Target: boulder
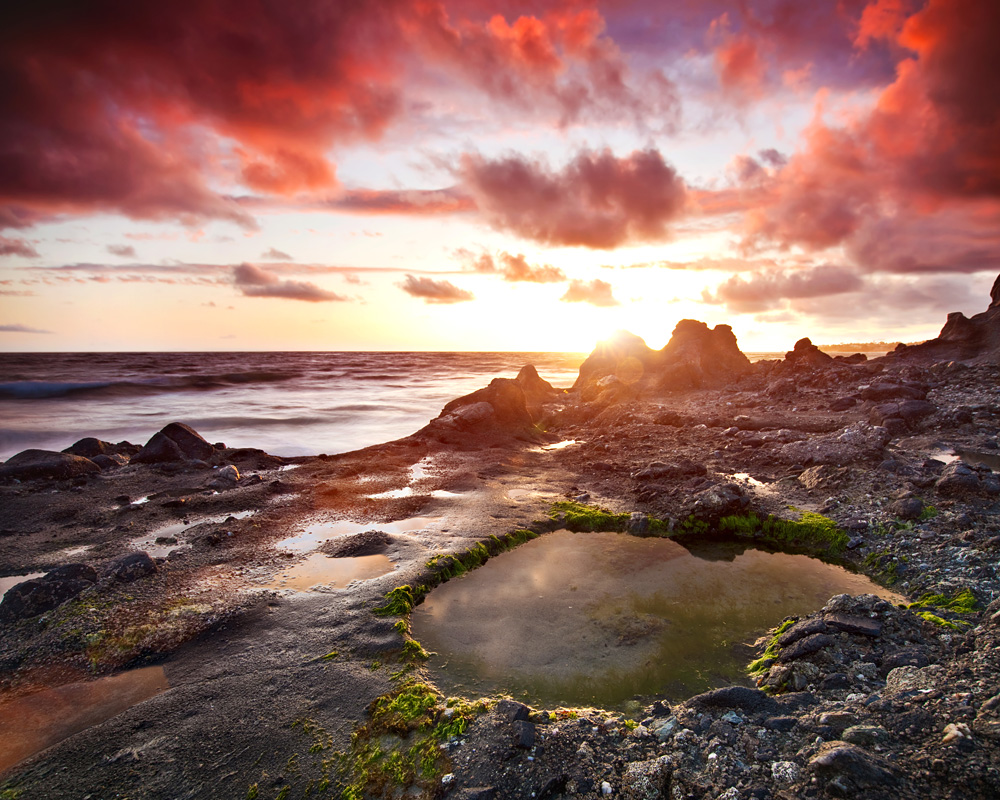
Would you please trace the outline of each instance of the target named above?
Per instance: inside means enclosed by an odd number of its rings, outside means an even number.
[[[666,796],[673,765],[671,758],[665,755],[657,758],[644,761],[628,763],[622,775],[621,795],[624,800],[658,800]]]
[[[839,780],[861,788],[877,785],[894,784],[896,780],[895,774],[889,766],[880,759],[858,746],[842,741],[832,741],[821,744],[818,753],[810,759],[809,765],[818,774],[830,780]]]
[[[158,569],[155,562],[145,551],[141,551],[120,557],[109,564],[104,573],[103,578],[110,582],[129,583],[155,573]]]
[[[784,364],[796,368],[803,368],[810,369],[821,368],[831,365],[834,361],[833,357],[823,352],[807,338],[802,338],[796,342],[792,351],[785,353]]]
[[[527,408],[524,390],[516,379],[496,378],[487,387],[451,401],[443,409],[440,415],[419,433],[434,436],[443,441],[464,440],[471,434],[514,436],[521,438],[539,438]]]
[[[93,567],[85,564],[69,564],[52,570],[42,577],[21,582],[7,591],[0,603],[0,623],[10,623],[40,615],[57,607],[81,593],[85,589],[93,585],[97,578],[97,574]]]
[[[705,522],[714,523],[723,517],[742,513],[749,505],[750,501],[744,488],[734,483],[726,483],[712,486],[696,493],[687,509],[688,513]]]
[[[709,691],[698,695],[689,700],[688,704],[695,708],[732,709],[738,709],[752,713],[776,713],[780,707],[777,701],[769,695],[757,689],[739,686],[729,686]]]
[[[981,481],[975,471],[961,461],[956,461],[947,465],[936,482],[935,487],[940,494],[947,496],[957,496],[965,494],[976,493],[981,489]]]
[[[182,423],[173,422],[169,424],[153,436],[141,450],[131,458],[133,463],[161,463],[192,460],[204,461],[211,458],[215,451],[212,445],[190,427]]]
[[[88,458],[71,454],[35,449],[28,449],[13,456],[0,467],[0,479],[28,480],[41,478],[66,479],[100,472],[100,467]]]
[[[116,444],[100,440],[94,437],[84,437],[61,452],[93,459],[97,456],[124,456],[126,460],[140,450],[139,446],[123,441]]]
[[[608,339],[598,343],[594,350],[583,363],[580,368],[577,379],[572,387],[574,391],[581,391],[590,384],[610,375],[615,375],[627,383],[634,383],[640,380],[657,362],[657,352],[648,347],[642,338],[626,331],[618,331]]]

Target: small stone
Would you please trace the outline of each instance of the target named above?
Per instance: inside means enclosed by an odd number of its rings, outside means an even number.
[[[778,639],[778,644],[782,647],[786,647],[807,636],[817,633],[822,633],[826,632],[827,628],[826,622],[821,618],[810,618],[795,623],[782,634]]]
[[[889,507],[889,511],[900,520],[906,521],[919,519],[924,509],[924,503],[918,498],[910,497],[897,500]]]
[[[826,776],[833,781],[849,781],[860,786],[865,786],[895,783],[895,776],[892,771],[868,752],[854,745],[841,741],[822,743],[817,754],[810,759],[809,765],[820,774]]]
[[[818,651],[835,643],[833,637],[826,634],[818,633],[803,638],[781,652],[778,657],[778,661],[782,663],[795,660]]]
[[[534,724],[526,720],[516,720],[511,723],[515,736],[517,746],[524,749],[530,749],[534,746],[536,737],[536,732]]]
[[[834,613],[825,615],[824,619],[827,625],[837,630],[849,633],[863,635],[871,637],[878,637],[881,633],[881,622],[875,619]]]
[[[626,800],[656,800],[663,797],[672,771],[672,761],[669,756],[662,756],[655,759],[631,763],[626,766],[622,778],[622,797]]]
[[[133,582],[157,571],[156,563],[146,552],[142,551],[117,558],[105,569],[104,578],[109,581],[123,583]]]
[[[603,781],[601,784],[601,791],[602,795],[606,796],[610,796],[613,790],[609,782]]]
[[[950,723],[945,728],[942,743],[946,744],[957,741],[970,738],[972,734],[968,725],[964,723]]]
[[[796,763],[789,761],[779,761],[771,763],[771,771],[773,779],[778,783],[784,785],[790,785],[794,783],[799,779],[800,773],[800,768]]]
[[[889,739],[889,734],[883,727],[864,725],[855,725],[845,729],[840,739],[851,744],[870,747],[877,745],[886,743]]]
[[[499,701],[495,708],[496,713],[505,718],[508,722],[512,722],[520,720],[527,720],[529,716],[529,710],[527,706],[512,700],[505,699]]]

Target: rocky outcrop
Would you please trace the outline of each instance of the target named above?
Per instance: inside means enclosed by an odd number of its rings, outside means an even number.
[[[659,388],[669,390],[696,388],[714,388],[730,384],[750,371],[751,363],[739,348],[731,327],[727,325],[718,325],[711,329],[703,322],[686,319],[677,323],[670,340],[659,353]]]
[[[687,319],[677,323],[667,344],[659,351],[654,351],[638,336],[622,331],[598,345],[581,367],[573,389],[584,393],[585,400],[612,389],[620,395],[627,395],[629,390],[671,391],[698,388],[715,388],[731,384],[752,370],[750,361],[740,350],[730,325],[720,325],[710,328],[703,322]]]
[[[103,441],[94,437],[84,437],[61,452],[93,459],[99,456],[123,456],[126,460],[140,451],[140,447],[125,441],[115,444]]]
[[[938,337],[917,345],[898,345],[889,357],[922,362],[959,361],[969,363],[1000,364],[1000,276],[998,276],[991,290],[991,303],[986,311],[968,318],[959,311],[948,314],[947,320]]]
[[[152,464],[194,460],[206,461],[211,458],[215,451],[212,445],[205,440],[201,435],[185,424],[175,422],[169,424],[153,436],[141,450],[131,458],[132,463],[144,464]]]
[[[527,409],[532,418],[536,420],[542,416],[542,405],[557,398],[561,392],[555,388],[548,382],[539,376],[535,367],[529,364],[524,366],[519,372],[516,380],[524,392]]]
[[[96,582],[97,574],[93,567],[85,564],[69,564],[50,571],[41,578],[31,579],[17,584],[7,591],[0,603],[0,623],[10,623],[40,615],[57,607],[76,596]]]
[[[783,363],[791,367],[812,369],[825,367],[835,362],[834,358],[822,351],[807,337],[799,340],[795,343],[793,350],[786,353]]]
[[[449,402],[438,417],[415,435],[428,435],[444,443],[467,444],[474,443],[474,437],[535,439],[539,437],[528,409],[524,390],[517,379],[496,378],[486,387]]]
[[[17,480],[29,480],[42,478],[59,479],[68,479],[99,472],[101,468],[87,457],[37,449],[28,449],[13,456],[0,467],[0,479]]]

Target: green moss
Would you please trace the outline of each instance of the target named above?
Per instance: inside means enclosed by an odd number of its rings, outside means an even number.
[[[374,613],[379,616],[405,616],[411,612],[416,603],[413,589],[408,585],[402,585],[391,590],[385,596],[385,604],[374,609]]]
[[[421,660],[426,660],[430,657],[428,653],[417,640],[410,638],[405,641],[402,650],[402,655],[404,659],[412,661]]]
[[[747,667],[748,674],[755,678],[761,676],[767,672],[777,657],[777,653],[780,648],[778,641],[781,635],[787,631],[796,621],[792,619],[786,619],[776,628],[761,657],[751,662]]]
[[[938,510],[933,506],[929,505],[925,506],[920,515],[919,519],[922,521],[930,520],[937,516]]]
[[[918,611],[917,615],[921,617],[925,620],[941,627],[956,630],[961,630],[960,625],[936,615],[928,611]]]
[[[259,787],[257,783],[249,785],[246,796],[246,800],[256,800],[259,795]]]
[[[719,530],[739,538],[750,538],[783,549],[792,549],[832,556],[840,555],[845,551],[849,540],[848,535],[831,519],[815,512],[801,511],[797,520],[782,519],[770,515],[763,520],[753,513],[723,517],[719,523]]]
[[[931,608],[936,608],[962,614],[968,614],[975,613],[978,609],[978,602],[974,594],[967,588],[958,591],[950,598],[943,594],[926,593],[915,602],[908,605],[912,609]]]
[[[613,532],[625,532],[630,518],[629,514],[615,514],[596,505],[586,505],[571,501],[561,501],[553,504],[549,514],[552,521],[573,532],[594,532],[598,531]]]

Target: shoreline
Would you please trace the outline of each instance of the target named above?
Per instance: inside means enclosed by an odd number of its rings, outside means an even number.
[[[220,796],[300,796],[334,769],[324,762],[337,749],[351,758],[352,732],[384,735],[373,700],[400,692],[409,677],[431,681],[397,616],[372,614],[396,587],[426,582],[430,556],[466,554],[481,542],[525,529],[540,533],[566,521],[549,517],[554,504],[565,500],[662,521],[668,534],[698,535],[683,527],[690,518],[710,526],[732,516],[795,519],[788,506],[834,520],[848,539],[838,556],[915,600],[930,593],[949,603],[963,587],[971,589],[977,607],[900,609],[868,599],[840,600],[795,626],[812,631],[779,645],[764,639],[774,661],[759,678],[772,694],[709,693],[670,707],[653,703],[633,720],[598,710],[520,709],[504,703],[469,713],[465,731],[442,743],[449,772],[415,780],[429,797],[598,797],[605,782],[615,795],[638,797],[642,781],[670,797],[836,796],[841,787],[873,797],[970,797],[997,787],[997,622],[997,495],[990,470],[934,458],[952,451],[996,452],[996,366],[934,367],[890,361],[788,366],[782,374],[752,372],[721,386],[657,392],[594,373],[571,393],[554,392],[530,372],[452,401],[432,424],[405,438],[337,456],[278,459],[260,451],[215,449],[199,465],[169,461],[3,485],[3,543],[13,566],[32,572],[58,563],[37,554],[78,550],[106,572],[122,544],[187,518],[180,549],[133,579],[103,575],[77,598],[5,630],[2,686],[5,697],[23,696],[63,665],[98,675],[136,664],[162,664],[172,688],[29,759],[3,776],[4,791],[69,798],[102,785],[136,797]],[[391,573],[324,593],[245,593],[291,561],[272,545],[314,523],[350,519],[378,526],[415,517],[431,519],[424,528],[371,539],[363,532],[342,537],[341,557],[377,549],[397,565]],[[915,390],[930,404],[894,432],[871,421]],[[881,387],[885,397],[861,398],[834,412],[859,387]],[[233,465],[241,477],[230,486],[217,485],[220,470]],[[423,735],[417,718],[403,723],[408,743]],[[767,531],[750,527],[748,541],[767,541]],[[427,712],[437,721],[447,718],[439,700]],[[330,743],[310,753],[320,730]],[[578,443],[558,450],[542,447],[559,440]],[[858,619],[878,620],[878,633],[859,624]]]

